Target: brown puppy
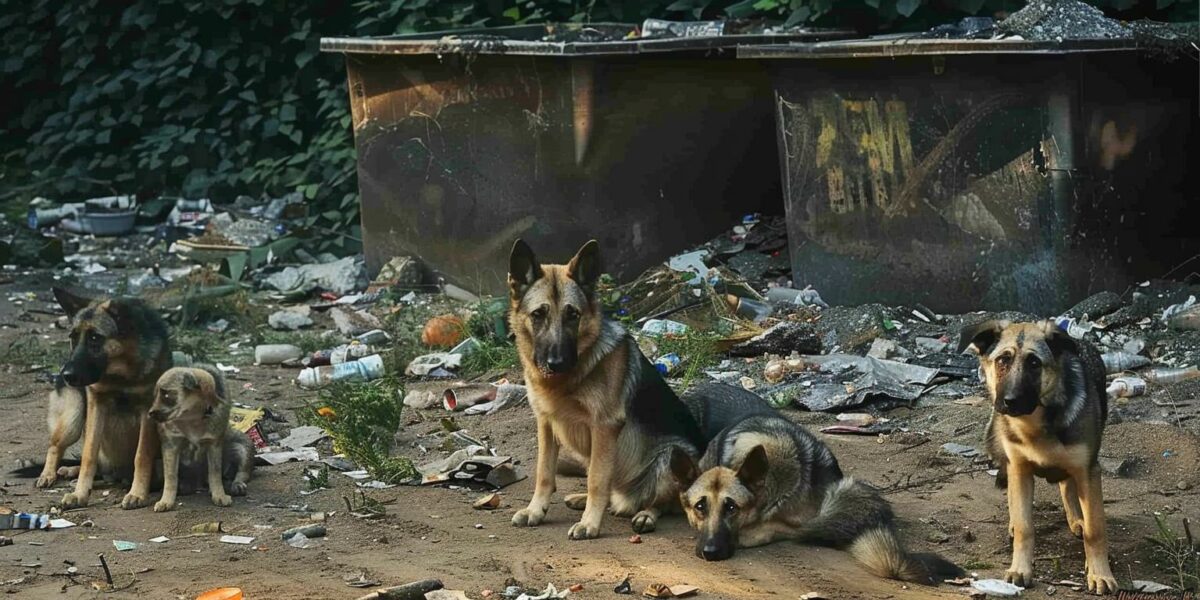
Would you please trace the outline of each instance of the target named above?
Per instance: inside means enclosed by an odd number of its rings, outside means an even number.
[[[162,446],[164,485],[162,497],[154,506],[154,512],[170,511],[175,507],[179,481],[179,469],[181,461],[187,466],[206,467],[207,479],[211,500],[216,506],[231,506],[231,495],[244,495],[251,474],[253,454],[251,443],[246,435],[230,428],[229,419],[232,403],[227,396],[224,379],[219,370],[207,365],[198,365],[194,368],[175,367],[163,374],[155,387],[155,400],[148,414],[157,422]],[[223,472],[233,476],[228,495],[223,484]]]
[[[102,470],[123,478],[132,475],[132,487],[120,504],[127,509],[145,507],[159,445],[156,429],[145,414],[153,399],[153,387],[158,378],[170,365],[167,325],[155,311],[139,300],[124,298],[92,301],[55,287],[53,294],[71,319],[71,354],[63,366],[49,400],[50,445],[42,473],[35,486],[52,487],[60,473],[59,464],[64,451],[83,435],[81,462],[74,492],[66,494],[61,501],[64,508],[87,506],[97,471]]]
[[[1100,471],[1097,459],[1107,415],[1104,367],[1098,351],[1087,342],[1074,340],[1051,322],[1013,324],[1006,321],[991,321],[963,329],[959,351],[969,349],[979,356],[985,384],[994,409],[986,431],[986,445],[993,461],[999,465],[998,486],[1007,484],[1013,557],[1005,579],[1017,585],[1030,585],[1033,580],[1034,539],[1033,512],[1033,476],[1058,484],[1070,530],[1084,539],[1088,589],[1097,594],[1115,593],[1117,585],[1109,565]]]
[[[587,493],[566,498],[570,508],[583,508],[582,519],[568,530],[569,539],[589,539],[598,536],[603,514],[610,505],[614,514],[633,517],[634,531],[652,531],[662,511],[678,502],[678,484],[669,471],[673,448],[695,456],[703,439],[694,417],[640,351],[635,341],[621,325],[603,319],[595,287],[602,271],[597,242],[587,242],[567,265],[541,265],[525,242],[517,241],[512,250],[509,273],[511,321],[537,426],[538,451],[534,493],[528,507],[517,512],[511,521],[517,526],[536,526],[544,520],[554,490],[560,445],[575,455],[587,458]]]

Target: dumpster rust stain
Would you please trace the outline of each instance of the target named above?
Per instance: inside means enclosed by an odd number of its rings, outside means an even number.
[[[890,199],[913,164],[913,155],[907,107],[901,100],[886,100],[881,104],[877,99],[853,100],[831,97],[820,97],[811,99],[811,115],[820,124],[816,144],[816,167],[825,171],[830,210],[838,214],[862,210],[872,205],[886,210],[892,204]],[[838,148],[838,139],[850,139],[853,146]],[[838,131],[846,131],[848,135],[841,135]]]
[[[532,104],[526,108],[540,112],[537,75],[530,76],[518,67],[514,77],[483,81],[467,72],[432,81],[427,78],[419,69],[400,67],[394,86],[384,89],[361,89],[351,97],[358,102],[361,110],[361,117],[354,122],[356,130],[368,127],[373,121],[392,122],[409,117],[420,117],[436,119],[444,108],[456,105],[477,103],[486,100],[516,101],[521,104]]]

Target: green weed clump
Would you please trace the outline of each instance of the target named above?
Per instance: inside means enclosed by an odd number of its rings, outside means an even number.
[[[322,428],[332,438],[335,451],[342,453],[376,479],[388,483],[398,483],[419,476],[410,459],[390,456],[394,435],[401,425],[402,403],[401,396],[390,378],[363,384],[336,384],[320,392],[317,402],[309,405],[299,414],[302,422]]]

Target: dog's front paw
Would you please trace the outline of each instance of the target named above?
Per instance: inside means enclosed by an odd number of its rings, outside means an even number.
[[[1018,568],[1015,567],[1008,570],[1005,574],[1004,580],[1020,587],[1030,587],[1033,583],[1033,578],[1032,569]]]
[[[149,504],[149,498],[144,494],[139,494],[131,491],[125,495],[121,502],[122,509],[128,510],[137,509],[145,507]]]
[[[1111,594],[1116,592],[1118,588],[1115,578],[1111,573],[1107,573],[1099,574],[1089,569],[1087,577],[1088,590],[1094,594],[1103,595]]]
[[[215,493],[211,494],[211,502],[216,506],[227,507],[232,505],[233,501],[230,495],[223,493]]]
[[[35,487],[40,488],[50,488],[57,482],[57,473],[53,472],[48,473],[44,472],[35,482]]]
[[[512,519],[512,525],[519,527],[534,527],[540,524],[544,519],[546,514],[546,510],[535,507],[527,507],[516,512]]]
[[[653,532],[656,527],[656,515],[649,511],[642,511],[634,515],[632,522],[633,530],[637,533],[646,533]]]
[[[74,492],[65,494],[61,502],[62,509],[70,509],[86,507],[88,504],[89,497],[86,495],[78,495]]]
[[[571,527],[568,532],[569,539],[574,540],[584,540],[597,538],[599,534],[599,525],[580,521]]]
[[[231,496],[242,496],[246,495],[247,489],[247,483],[235,481],[230,483],[228,491]]]
[[[175,501],[170,501],[163,499],[154,504],[153,511],[159,513],[164,512],[168,512],[174,510],[176,503]]]

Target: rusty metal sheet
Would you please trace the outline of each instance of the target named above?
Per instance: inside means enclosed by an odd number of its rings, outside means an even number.
[[[923,303],[938,310],[1013,309],[1049,315],[1100,289],[1119,291],[1141,279],[1163,275],[1174,263],[1194,254],[1200,231],[1177,220],[1183,213],[1197,218],[1195,170],[1184,166],[1197,164],[1196,73],[1186,65],[1147,64],[1131,54],[1083,57],[959,57],[777,62],[777,103],[791,259],[798,285],[813,284],[830,303]],[[1150,197],[1156,208],[1143,208]]]
[[[724,58],[665,56],[574,58],[491,55],[414,56],[347,54],[367,266],[375,270],[394,255],[417,255],[458,285],[479,291],[503,294],[508,250],[516,237],[525,238],[547,260],[566,260],[586,239],[597,238],[604,250],[607,270],[618,277],[631,277],[687,247],[724,231],[746,213],[779,210],[780,185],[769,77],[763,65],[733,59],[731,53]]]

